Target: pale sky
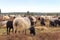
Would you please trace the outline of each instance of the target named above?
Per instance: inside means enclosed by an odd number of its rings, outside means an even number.
[[[0,8],[2,12],[28,12],[26,11],[35,12],[60,12],[60,0],[0,0]]]

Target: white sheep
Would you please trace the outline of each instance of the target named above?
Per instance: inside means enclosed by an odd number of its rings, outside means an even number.
[[[3,16],[3,20],[9,20],[11,18],[8,16]]]
[[[13,22],[14,33],[16,31],[22,32],[21,33],[27,29],[28,29],[32,26],[31,25],[30,21],[28,17],[24,17],[18,16],[20,17],[15,18]],[[17,25],[16,26],[16,24],[17,24]]]

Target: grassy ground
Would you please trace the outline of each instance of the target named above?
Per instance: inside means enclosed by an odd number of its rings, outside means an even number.
[[[60,27],[35,27],[36,31],[36,33],[40,33],[49,32],[53,33],[51,32],[60,32]],[[0,35],[2,35],[6,33],[6,28],[0,28]],[[28,31],[28,30],[27,29],[27,31]]]
[[[0,28],[0,35],[2,35],[6,33],[6,28]]]
[[[22,34],[14,34],[6,35],[6,28],[0,28],[0,40],[60,40],[60,27],[47,27],[49,28],[42,27],[38,27],[40,28],[36,28],[36,35],[34,36],[30,35],[28,31],[27,30],[27,34],[26,35]],[[46,31],[46,29],[47,29],[47,30]]]

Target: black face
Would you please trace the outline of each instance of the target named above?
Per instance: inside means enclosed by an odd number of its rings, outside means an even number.
[[[57,18],[60,19],[60,17]]]
[[[16,18],[15,16],[14,19]]]

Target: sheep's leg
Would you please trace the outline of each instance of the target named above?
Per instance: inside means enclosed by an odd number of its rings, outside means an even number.
[[[20,33],[20,31],[17,32]]]
[[[17,33],[17,29],[14,29],[14,33]]]
[[[14,28],[14,33],[17,33],[17,27]]]
[[[17,33],[17,30],[15,30],[15,33]]]
[[[7,26],[7,34],[9,34],[9,28]]]
[[[14,32],[14,28],[12,28],[12,34]]]
[[[10,29],[9,27],[9,35],[10,33],[11,27]]]
[[[25,30],[25,36],[26,34],[26,28]]]

